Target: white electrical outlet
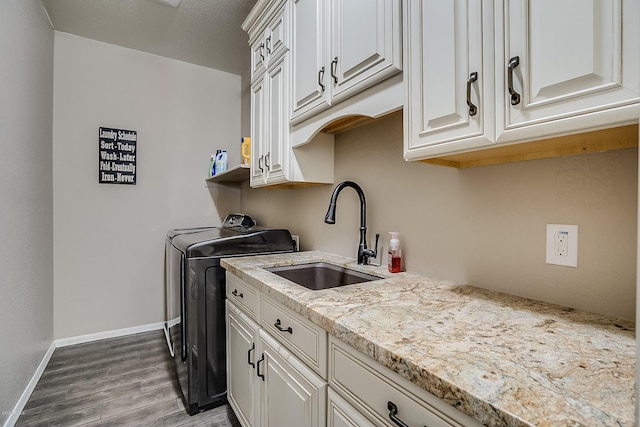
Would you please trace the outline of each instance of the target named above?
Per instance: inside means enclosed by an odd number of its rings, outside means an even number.
[[[560,231],[553,234],[554,244],[554,256],[568,257],[568,251],[569,231]]]
[[[546,239],[546,263],[551,264],[572,267],[577,267],[578,257],[578,225],[554,224],[547,224]]]

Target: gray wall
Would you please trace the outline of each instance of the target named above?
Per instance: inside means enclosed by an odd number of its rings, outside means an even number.
[[[630,319],[635,317],[636,250],[638,168],[637,149],[516,163],[459,170],[440,166],[404,161],[402,157],[402,114],[396,113],[370,124],[336,135],[335,183],[349,179],[361,184],[367,197],[368,236],[371,245],[376,232],[381,233],[381,241],[388,247],[388,231],[399,231],[407,270],[563,305]],[[333,186],[317,186],[294,189],[243,189],[242,209],[263,224],[288,227],[300,237],[303,250],[315,249],[355,257],[358,240],[358,197],[348,188],[339,197],[336,225],[325,225],[323,220]],[[545,233],[547,223],[579,224],[579,268],[546,265],[545,260]]]
[[[54,34],[41,3],[36,0],[1,0],[0,5],[0,119],[0,336],[3,345],[0,354],[0,425],[4,424],[53,340],[53,331],[52,167],[53,65]]]
[[[239,189],[207,188],[205,183],[211,155],[218,149],[228,149],[230,166],[240,163],[240,76],[216,70],[55,31],[54,88],[55,92],[53,145],[54,243],[54,339],[160,323],[164,320],[164,235],[171,228],[220,224],[225,215],[239,209],[240,193]],[[98,145],[97,133],[100,126],[137,131],[137,185],[99,184],[97,171]]]

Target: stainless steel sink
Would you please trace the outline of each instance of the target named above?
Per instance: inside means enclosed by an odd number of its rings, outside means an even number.
[[[350,269],[322,262],[267,268],[266,270],[312,290],[319,290],[332,288],[346,285],[366,282],[381,279],[380,277],[364,273]]]

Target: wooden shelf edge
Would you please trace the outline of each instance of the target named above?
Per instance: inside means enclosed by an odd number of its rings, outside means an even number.
[[[211,177],[207,177],[205,180],[209,183],[240,183],[244,181],[249,180],[250,176],[249,175],[250,165],[240,164],[219,174],[217,174]]]
[[[609,151],[627,148],[638,147],[638,124],[624,126],[540,140],[525,143],[502,146],[466,153],[451,155],[430,159],[420,160],[420,162],[458,168],[466,168],[541,159],[560,157],[565,156]]]

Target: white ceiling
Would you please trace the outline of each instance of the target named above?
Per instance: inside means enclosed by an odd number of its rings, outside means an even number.
[[[55,30],[187,62],[236,74],[241,74],[248,68],[249,59],[248,35],[239,27],[257,0],[181,0],[176,8],[166,3],[176,2],[180,0],[41,0],[49,15]]]

